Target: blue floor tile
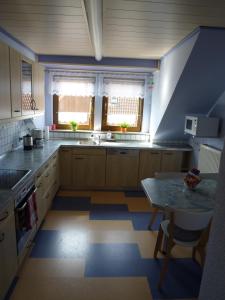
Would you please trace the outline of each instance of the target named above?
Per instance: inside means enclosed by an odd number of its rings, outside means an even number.
[[[125,204],[91,204],[91,211],[102,211],[107,212],[122,211],[120,212],[128,211],[128,206]]]
[[[148,269],[147,270],[146,275],[148,279],[152,294],[154,299],[163,299],[180,298],[197,298],[198,296],[201,280],[201,275],[202,271],[200,266],[195,262],[191,259],[171,259],[169,264],[169,268],[162,286],[162,289],[159,291],[157,287],[162,266],[162,260],[147,260]],[[143,260],[143,264],[147,265],[146,264],[145,260]]]
[[[51,210],[66,210],[85,211],[89,211],[91,207],[90,198],[91,197],[60,197],[58,196],[54,199]]]
[[[126,197],[146,197],[145,193],[142,191],[125,191],[124,193]]]
[[[90,214],[90,220],[130,220],[130,213],[125,211],[104,211],[98,210],[100,211],[91,211]]]
[[[89,251],[91,251],[86,260],[85,271],[85,277],[147,277],[152,294],[154,299],[188,298],[198,297],[201,278],[201,267],[190,259],[171,259],[169,265],[169,269],[166,275],[162,290],[159,291],[157,287],[163,260],[161,259],[156,260],[154,259],[142,259],[139,254],[136,244],[130,244],[104,245],[95,244],[90,247]]]
[[[131,219],[133,224],[134,230],[148,230],[148,226],[151,218],[151,213],[147,212],[132,212],[130,213],[130,217]],[[153,224],[151,229],[154,230],[158,230],[159,228],[160,223],[161,223],[163,218],[163,214],[161,213],[157,213],[157,216],[155,221]]]
[[[136,259],[140,259],[140,254],[139,249],[137,244],[133,243],[122,243],[124,244],[118,243],[111,243],[104,244],[100,243],[98,244],[91,244],[88,250],[86,258],[90,261],[92,261],[97,262],[101,264],[101,261],[107,261],[116,260],[123,261],[127,260],[131,261]]]
[[[40,230],[35,238],[34,243],[35,243],[30,256],[34,258],[83,258],[86,256],[88,248],[87,247],[87,243],[82,244],[77,236],[77,232],[71,231],[67,231],[45,230]]]

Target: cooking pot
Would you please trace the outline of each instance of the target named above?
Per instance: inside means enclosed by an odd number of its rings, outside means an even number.
[[[23,136],[23,144],[24,150],[32,150],[33,148],[33,138],[30,134],[26,134],[28,135]]]

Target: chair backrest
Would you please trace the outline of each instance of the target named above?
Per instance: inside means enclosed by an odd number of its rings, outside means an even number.
[[[186,174],[187,173],[175,172],[156,172],[155,174],[155,178],[159,179],[163,179],[178,178],[184,178]]]
[[[181,228],[185,230],[201,230],[205,229],[208,225],[212,217],[213,213],[213,211],[199,212],[181,211],[183,210],[175,210],[174,213],[174,224]]]

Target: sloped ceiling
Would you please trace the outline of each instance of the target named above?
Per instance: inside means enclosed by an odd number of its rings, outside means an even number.
[[[211,26],[225,26],[225,1],[196,0],[102,0],[103,14],[102,18],[103,30],[103,36],[102,51],[103,57],[147,58],[160,58],[187,35],[200,25]],[[0,0],[0,26],[20,41],[26,45],[38,54],[74,55],[95,56],[90,36],[90,29],[87,20],[87,13],[85,9],[84,0]]]
[[[212,107],[217,101],[225,89],[224,79],[225,77],[225,29],[217,29],[201,28],[191,53],[180,76],[173,93],[168,100],[168,104],[164,112],[159,121],[155,134],[155,139],[177,139],[184,138],[184,116],[190,114],[202,114],[207,115]],[[176,68],[176,63],[174,63],[170,68]],[[179,49],[175,49],[174,52],[179,51]]]

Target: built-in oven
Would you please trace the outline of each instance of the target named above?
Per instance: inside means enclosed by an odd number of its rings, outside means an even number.
[[[38,220],[36,200],[36,189],[34,185],[30,186],[28,186],[24,187],[22,191],[20,193],[20,201],[16,201],[15,212],[16,235],[17,245],[17,247],[18,257],[28,245],[31,240],[33,233],[36,229],[36,225]]]
[[[8,189],[12,191],[14,196],[15,206],[15,215],[16,231],[17,245],[18,257],[23,252],[32,238],[32,234],[36,231],[37,215],[37,211],[35,193],[34,177],[31,173],[31,170],[0,169],[0,189]]]

